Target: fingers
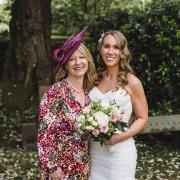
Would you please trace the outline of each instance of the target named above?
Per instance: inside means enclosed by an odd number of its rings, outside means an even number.
[[[112,144],[111,140],[107,141],[109,140],[104,139],[104,141],[103,141],[105,146],[109,147],[113,145]]]
[[[105,146],[108,146],[108,142],[105,138],[103,141],[103,142]]]

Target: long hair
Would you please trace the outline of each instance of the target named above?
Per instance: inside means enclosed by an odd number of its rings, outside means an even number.
[[[132,56],[128,48],[128,43],[125,37],[121,32],[112,30],[113,31],[109,31],[102,34],[101,37],[98,42],[98,46],[99,52],[103,44],[104,39],[107,35],[111,35],[115,38],[118,48],[119,46],[120,52],[120,60],[119,65],[118,82],[118,87],[120,87],[124,88],[128,83],[128,81],[127,76],[130,74],[134,74],[133,70],[132,69],[129,64],[129,63],[132,58]],[[97,58],[98,63],[102,65],[100,67],[98,70],[95,82],[94,81],[95,85],[98,85],[101,79],[102,79],[105,72],[106,68],[105,64],[104,64],[100,55],[100,53]]]
[[[84,81],[83,85],[84,89],[90,90],[92,86],[94,78],[94,76],[96,73],[95,67],[92,56],[90,52],[87,48],[83,43],[81,43],[77,50],[84,55],[88,62],[88,69],[84,77]],[[56,75],[56,81],[59,81],[68,76],[68,72],[66,67],[67,63],[66,63],[62,65],[61,66],[58,71]]]

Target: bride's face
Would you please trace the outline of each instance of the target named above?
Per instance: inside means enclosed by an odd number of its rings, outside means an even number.
[[[100,49],[100,54],[103,60],[103,61],[107,67],[115,66],[119,66],[120,56],[120,50],[117,44],[116,40],[113,35],[109,34],[110,35],[105,36],[105,39],[104,37],[102,45]]]

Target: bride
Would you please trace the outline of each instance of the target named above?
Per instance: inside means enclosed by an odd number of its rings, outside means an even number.
[[[99,59],[104,66],[104,70],[99,71],[96,81],[95,87],[90,91],[89,95],[91,100],[94,101],[100,100],[105,103],[110,100],[114,100],[119,101],[124,111],[123,118],[123,122],[129,122],[131,116],[133,111],[136,119],[128,130],[128,131],[122,133],[114,134],[110,140],[105,140],[102,147],[99,142],[91,141],[90,151],[91,161],[91,172],[89,180],[135,180],[135,174],[137,155],[134,138],[132,137],[144,129],[147,123],[148,117],[148,109],[146,99],[142,85],[140,80],[134,75],[129,63],[131,55],[128,49],[128,44],[126,39],[122,33],[118,31],[110,31],[102,34],[100,39],[98,43],[99,47]]]

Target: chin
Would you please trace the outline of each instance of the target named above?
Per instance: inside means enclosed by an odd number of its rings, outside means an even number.
[[[113,63],[112,63],[106,63],[107,68],[108,67],[112,67],[117,65]]]
[[[109,67],[119,66],[119,62],[108,62],[110,63],[106,62],[105,64],[108,68]]]
[[[78,73],[74,73],[74,76],[80,77],[84,76],[86,72],[80,72]]]

